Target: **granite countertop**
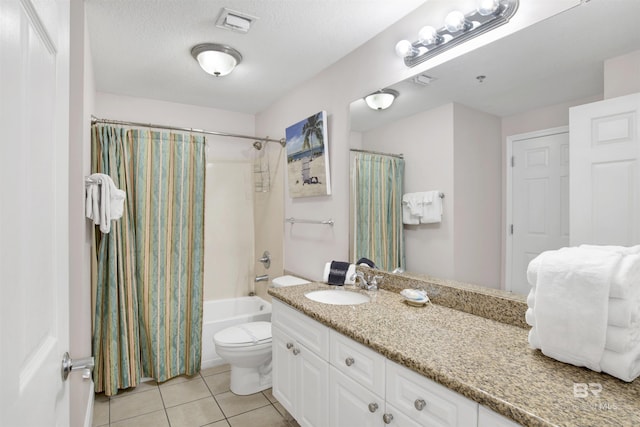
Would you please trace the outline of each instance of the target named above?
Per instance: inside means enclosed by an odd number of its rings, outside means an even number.
[[[525,426],[640,426],[640,379],[628,384],[610,376],[556,361],[529,347],[527,338],[528,330],[516,321],[506,322],[500,321],[463,311],[432,303],[422,307],[413,307],[406,304],[397,289],[366,292],[351,286],[337,287],[315,282],[310,284],[283,288],[269,288],[269,294],[320,322],[382,354],[389,359],[407,367]],[[303,296],[306,292],[319,289],[333,289],[338,292],[344,289],[367,293],[373,297],[370,303],[355,305],[331,305],[315,302]],[[574,397],[574,385],[578,382],[578,396],[591,385],[591,390],[602,389],[597,398],[592,392],[585,397]],[[467,295],[465,305],[484,304],[486,295],[481,295],[477,301]],[[522,301],[497,298],[492,304],[519,304],[522,309]]]

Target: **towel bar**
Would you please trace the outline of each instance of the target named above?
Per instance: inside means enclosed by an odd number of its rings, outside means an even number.
[[[313,220],[301,219],[297,219],[293,217],[290,217],[285,219],[285,223],[286,222],[293,224],[297,223],[318,224],[334,226],[334,221],[333,219],[323,220]]]

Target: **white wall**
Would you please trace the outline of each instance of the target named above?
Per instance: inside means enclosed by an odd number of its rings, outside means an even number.
[[[397,121],[362,134],[362,148],[383,152],[404,154],[405,162],[404,193],[434,190],[439,190],[445,194],[443,201],[443,221],[438,224],[404,225],[405,239],[406,270],[425,273],[444,278],[452,278],[454,274],[454,217],[453,213],[454,189],[454,147],[453,104],[448,104]]]
[[[256,131],[260,134],[283,136],[286,127],[321,110],[328,111],[329,152],[331,166],[332,196],[291,200],[285,188],[283,217],[274,219],[280,221],[289,216],[312,219],[323,219],[332,218],[336,221],[334,227],[296,224],[291,228],[288,224],[284,230],[284,269],[316,280],[322,279],[323,264],[329,260],[347,260],[349,243],[349,155],[350,141],[349,118],[349,104],[364,95],[425,71],[438,64],[553,15],[578,4],[579,0],[565,0],[549,2],[541,2],[534,0],[522,0],[518,12],[507,25],[474,39],[413,68],[407,68],[394,52],[394,47],[398,40],[415,37],[415,33],[424,23],[425,19],[437,19],[430,14],[437,2],[427,2],[413,13],[394,24],[353,52],[282,98],[256,117]]]
[[[452,278],[456,280],[496,288],[500,288],[501,222],[501,187],[502,175],[500,127],[500,118],[454,103],[454,198],[453,202],[454,224],[454,273]]]
[[[640,50],[614,58],[605,61],[604,76],[604,98],[607,99],[630,94],[640,92]]]

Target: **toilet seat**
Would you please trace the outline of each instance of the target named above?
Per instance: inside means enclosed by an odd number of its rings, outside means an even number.
[[[214,336],[214,341],[216,346],[229,347],[251,347],[263,344],[270,344],[272,339],[271,328],[271,322],[259,321],[243,324],[235,325],[218,332]]]

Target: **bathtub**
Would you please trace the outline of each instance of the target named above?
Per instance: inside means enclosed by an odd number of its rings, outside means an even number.
[[[258,321],[271,321],[271,304],[257,296],[251,296],[226,299],[204,301],[203,308],[202,347],[201,370],[226,363],[215,351],[215,346],[213,338],[216,333],[226,328],[237,324]]]

